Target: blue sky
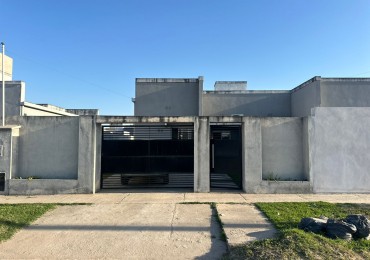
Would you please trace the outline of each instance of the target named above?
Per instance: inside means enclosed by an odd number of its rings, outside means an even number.
[[[14,59],[14,80],[26,81],[26,100],[35,103],[47,103],[68,108],[98,108],[103,115],[133,115],[133,104],[130,98],[135,96],[135,77],[178,77],[183,78],[205,76],[205,89],[212,89],[216,80],[248,80],[248,89],[291,89],[314,76],[333,77],[370,77],[370,0],[348,0],[269,0],[250,1],[246,0],[211,1],[201,0],[126,0],[0,0],[0,41],[6,42],[6,53]]]

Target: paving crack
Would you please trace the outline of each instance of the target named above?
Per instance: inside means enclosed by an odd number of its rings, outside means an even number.
[[[127,193],[127,195],[126,193],[124,197],[123,195],[123,198],[118,202],[115,204],[121,204],[123,200],[125,200],[129,195],[130,197],[131,193]]]
[[[238,194],[247,202],[248,202],[246,198],[240,193]]]
[[[171,229],[170,238],[172,237],[174,229],[173,227],[176,211],[177,205],[175,202],[172,216],[171,225]]]
[[[297,194],[297,196],[305,201],[308,201],[308,199],[304,197],[305,196],[301,194]]]

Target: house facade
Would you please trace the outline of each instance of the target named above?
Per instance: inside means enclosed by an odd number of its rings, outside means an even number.
[[[291,90],[256,91],[247,89],[247,82],[217,81],[214,91],[203,91],[203,77],[182,79],[166,78],[140,78],[135,81],[134,116],[100,116],[93,110],[59,110],[65,114],[43,116],[33,115],[23,107],[28,105],[21,97],[14,106],[15,114],[7,110],[6,126],[0,129],[0,173],[3,177],[3,194],[16,194],[93,193],[103,189],[119,189],[123,191],[131,189],[183,189],[202,192],[237,190],[248,193],[311,193],[342,192],[347,193],[370,192],[370,161],[368,157],[370,147],[370,78],[329,78],[315,77]],[[50,106],[32,104],[49,109],[58,110]],[[6,82],[9,86],[15,82]]]

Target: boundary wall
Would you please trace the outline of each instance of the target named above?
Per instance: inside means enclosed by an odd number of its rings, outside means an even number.
[[[240,124],[242,129],[243,191],[247,193],[281,193],[370,192],[370,176],[368,172],[370,162],[367,157],[370,146],[370,136],[368,132],[370,125],[370,108],[320,108],[313,109],[311,117],[281,117],[277,118],[255,117],[156,117],[92,116],[68,117],[9,117],[6,121],[12,125],[0,129],[0,172],[6,172],[6,182],[3,194],[22,194],[93,193],[100,190],[100,181],[102,124],[143,124],[194,123],[194,192],[210,192],[210,124]],[[34,179],[35,176],[42,179]]]

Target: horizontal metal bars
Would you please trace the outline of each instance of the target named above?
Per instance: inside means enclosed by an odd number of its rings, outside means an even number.
[[[194,130],[192,125],[180,125],[176,126],[172,125],[170,126],[103,126],[103,140],[192,140],[194,137]]]
[[[188,188],[192,188],[194,183],[194,173],[175,173],[147,174],[122,174],[118,173],[116,174],[106,173],[102,175],[102,181],[103,183],[102,188],[106,189],[129,188]],[[167,183],[163,183],[163,179],[160,178],[166,175],[168,176]]]

